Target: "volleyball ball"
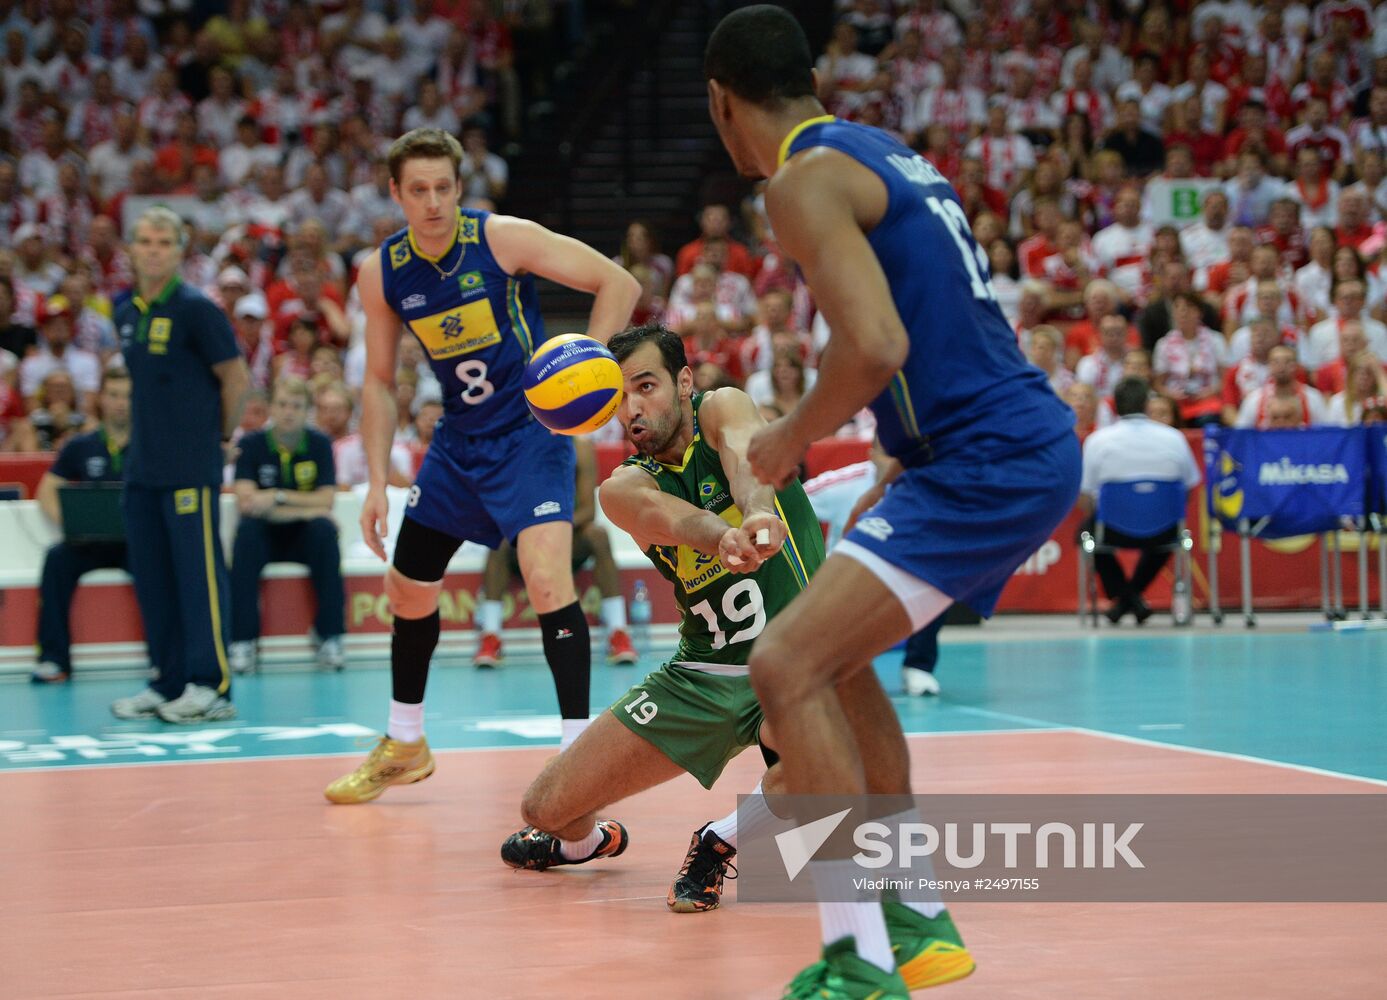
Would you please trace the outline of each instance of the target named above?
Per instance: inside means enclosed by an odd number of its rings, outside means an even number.
[[[561,434],[577,436],[592,432],[607,423],[615,413],[622,399],[622,375],[616,359],[598,340],[579,334],[568,334],[550,338],[534,353],[526,368],[523,385],[525,398],[535,417],[547,428]]]

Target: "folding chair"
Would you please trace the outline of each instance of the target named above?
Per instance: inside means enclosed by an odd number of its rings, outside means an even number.
[[[1093,531],[1083,530],[1080,539],[1079,564],[1079,618],[1082,626],[1086,612],[1095,628],[1098,622],[1097,597],[1097,578],[1094,562],[1095,553],[1114,554],[1124,548],[1104,540],[1109,529],[1135,539],[1150,539],[1175,530],[1174,540],[1151,550],[1175,554],[1175,584],[1172,599],[1172,614],[1176,625],[1188,625],[1192,619],[1192,536],[1185,524],[1186,488],[1180,481],[1138,480],[1104,484],[1100,487]]]

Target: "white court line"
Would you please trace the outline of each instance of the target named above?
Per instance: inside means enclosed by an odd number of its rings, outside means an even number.
[[[192,756],[173,759],[155,759],[106,763],[62,764],[36,764],[25,766],[11,766],[0,762],[0,775],[24,773],[54,773],[58,772],[221,763],[240,763],[262,761],[329,759],[364,756],[367,747],[357,750],[314,753],[234,756],[228,755],[201,757]],[[1071,727],[1046,725],[1020,728],[967,730],[969,731],[906,733],[907,738],[917,738],[1029,734],[1071,731]],[[552,750],[556,744],[533,741],[529,742],[479,747],[434,747],[435,754],[463,753],[526,749]]]
[[[1324,777],[1328,777],[1369,784],[1380,787],[1387,787],[1387,780],[1251,755],[1200,747],[1183,745],[1078,726],[1062,727],[1069,731],[1136,745],[1182,752],[1281,768]],[[1014,723],[1053,726],[1050,722],[1029,717],[966,706],[954,705],[956,710]]]

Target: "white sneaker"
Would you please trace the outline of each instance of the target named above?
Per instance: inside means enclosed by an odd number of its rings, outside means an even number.
[[[51,684],[67,682],[71,673],[52,661],[44,661],[39,663],[31,674],[31,682],[41,684]]]
[[[345,662],[345,653],[341,636],[334,636],[322,641],[318,648],[317,659],[319,670],[342,672]]]
[[[911,696],[938,695],[940,691],[940,685],[932,673],[919,668],[906,666],[902,668],[903,681],[906,693]]]
[[[257,647],[255,641],[239,641],[231,643],[228,651],[230,670],[237,675],[246,675],[255,673],[257,669]]]
[[[164,722],[184,724],[235,719],[237,714],[235,706],[227,699],[211,688],[189,683],[180,697],[172,701],[162,701],[154,710]]]
[[[156,715],[158,707],[167,703],[167,699],[149,687],[135,695],[115,700],[110,707],[114,716],[123,719],[136,719],[151,718]]]

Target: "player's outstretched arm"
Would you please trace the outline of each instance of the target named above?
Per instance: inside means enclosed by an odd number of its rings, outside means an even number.
[[[595,296],[586,334],[604,343],[614,334],[627,326],[641,294],[640,283],[621,267],[582,242],[553,232],[531,221],[511,216],[491,215],[486,222],[487,241],[498,264],[509,274],[530,273]]]
[[[726,557],[743,549],[737,538],[738,531],[717,515],[659,490],[649,474],[633,466],[621,466],[599,487],[598,498],[608,519],[619,528],[627,532],[642,550],[652,546],[686,546],[707,555],[721,556],[727,566],[737,572],[746,572],[755,567],[746,562],[734,565]],[[759,565],[753,548],[746,546],[746,559]]]
[[[398,317],[385,301],[380,266],[380,253],[373,253],[363,262],[358,275],[358,286],[366,322],[365,332],[366,360],[362,392],[361,438],[368,465],[368,492],[363,504],[360,522],[365,543],[380,559],[385,560],[383,540],[386,536],[388,505],[385,488],[390,469],[390,451],[397,419],[394,391],[394,377],[401,326]]]
[[[786,529],[778,514],[774,487],[759,482],[747,460],[747,452],[753,436],[766,425],[752,399],[741,389],[725,388],[706,394],[698,413],[705,440],[717,451],[735,503],[742,514],[742,537],[739,542],[754,549],[757,565],[780,550],[786,536]],[[731,554],[740,560],[745,555],[739,551]]]
[[[798,155],[774,177],[766,191],[767,210],[779,243],[799,265],[833,334],[820,362],[818,380],[791,414],[758,433],[747,456],[759,479],[779,485],[787,481],[811,442],[832,434],[880,394],[904,363],[910,342],[893,300],[888,283],[865,234],[886,209],[885,186],[872,172],[834,149],[820,148]]]

